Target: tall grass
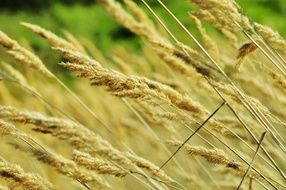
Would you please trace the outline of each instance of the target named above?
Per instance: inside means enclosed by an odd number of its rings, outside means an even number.
[[[286,144],[285,133],[286,77],[285,55],[286,49],[286,40],[272,29],[249,19],[233,0],[190,0],[189,2],[197,6],[197,11],[186,14],[193,26],[188,28],[177,17],[175,13],[160,0],[156,1],[177,24],[171,27],[152,8],[148,1],[144,1],[139,5],[132,1],[99,0],[99,2],[117,22],[138,36],[142,42],[141,52],[134,52],[124,47],[116,47],[108,52],[101,53],[93,42],[86,39],[78,38],[65,30],[63,38],[40,26],[28,23],[20,24],[49,42],[52,50],[56,52],[63,58],[59,65],[77,77],[67,85],[44,65],[48,62],[40,58],[34,50],[19,43],[0,30],[0,41],[1,49],[10,62],[1,64],[0,105],[1,148],[0,173],[0,189],[187,189],[286,189],[285,162]],[[214,35],[205,28],[206,22],[219,31],[221,35]],[[192,41],[183,42],[176,32],[183,34]]]

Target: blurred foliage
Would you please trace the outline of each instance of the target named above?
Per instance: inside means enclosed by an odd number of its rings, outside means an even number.
[[[268,25],[273,28],[277,30],[281,33],[282,36],[285,36],[286,30],[285,16],[286,14],[286,7],[285,0],[236,0],[238,3],[243,9],[246,15],[251,18],[251,19],[264,24]]]
[[[56,54],[50,51],[50,47],[39,37],[18,24],[21,21],[37,24],[52,31],[61,36],[63,30],[68,31],[78,38],[83,37],[90,39],[100,49],[108,54],[115,45],[122,45],[135,49],[139,49],[140,43],[137,37],[127,30],[117,24],[112,17],[107,14],[101,5],[94,0],[12,0],[0,0],[0,29],[16,40],[22,41],[28,38],[30,44],[39,54],[45,60],[55,61]],[[286,7],[285,0],[236,0],[246,14],[253,20],[263,23],[272,27],[280,32],[284,36],[286,29],[285,17],[286,11]],[[166,3],[186,25],[187,27],[192,28],[193,24],[187,14],[187,12],[196,8],[186,1],[177,1],[165,0]],[[180,35],[180,30],[178,30],[175,23],[166,12],[159,7],[155,0],[149,1],[156,11],[168,24],[173,32],[174,32],[183,40],[188,43],[186,35]],[[140,0],[136,1],[140,4]],[[150,13],[146,10],[148,14]]]

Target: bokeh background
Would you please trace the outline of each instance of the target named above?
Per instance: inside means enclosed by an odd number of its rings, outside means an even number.
[[[51,49],[45,41],[18,24],[21,22],[27,22],[39,25],[54,32],[59,36],[63,36],[63,32],[67,31],[72,34],[78,39],[86,38],[92,41],[96,46],[100,50],[105,54],[109,55],[112,50],[117,46],[123,45],[127,48],[132,48],[132,52],[138,50],[142,42],[133,34],[115,22],[113,18],[105,12],[104,8],[95,0],[12,0],[0,0],[0,30],[8,34],[14,39],[23,44],[28,43],[46,63],[45,64],[56,73],[60,68],[54,63],[60,61],[58,56]],[[286,24],[285,20],[286,12],[286,5],[285,0],[235,0],[240,5],[247,16],[256,21],[269,26],[276,30],[284,37],[286,33]],[[197,32],[195,25],[187,14],[188,11],[197,9],[185,0],[181,1],[166,0],[164,1],[168,6],[189,28],[193,27],[192,32]],[[149,0],[152,6],[161,16],[182,41],[190,45],[192,44],[184,33],[178,34],[183,31],[179,31],[176,24],[154,0]],[[219,33],[211,27],[205,26],[209,33]],[[145,8],[139,0],[135,0],[140,4]],[[63,73],[59,70],[58,74]]]

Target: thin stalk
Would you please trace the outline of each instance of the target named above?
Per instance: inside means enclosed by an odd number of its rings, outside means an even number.
[[[162,164],[158,171],[159,171],[174,157],[179,151],[198,131],[213,117],[226,103],[227,102],[223,102],[218,108],[216,108],[214,112],[208,116],[209,117],[205,120],[204,121],[189,137],[182,143],[170,157]]]
[[[69,88],[59,79],[54,75],[53,75],[55,80],[69,93],[72,97],[76,100],[96,119],[109,133],[113,133],[111,129],[94,113],[78,96]]]
[[[137,117],[142,123],[150,133],[154,136],[156,140],[160,141],[161,140],[158,136],[151,128],[149,125],[141,116],[133,107],[126,99],[122,98],[123,101],[128,107]],[[187,173],[176,159],[175,161],[176,165],[179,167],[182,172],[187,174]],[[162,145],[163,148],[168,154],[172,154],[171,153],[167,148],[166,146]]]
[[[254,155],[253,156],[251,161],[247,169],[242,178],[242,179],[239,184],[237,188],[237,190],[239,190],[241,186],[242,185],[244,180],[248,173],[253,163],[258,152],[263,140],[264,140],[265,137],[267,133],[267,131],[263,133],[260,139],[256,150]]]
[[[271,124],[268,120],[264,115],[256,112],[256,111],[250,103],[249,103],[244,95],[239,89],[233,82],[226,74],[222,69],[212,57],[199,42],[189,31],[180,21],[169,9],[161,0],[156,0],[172,17],[186,33],[196,44],[211,61],[216,67],[219,71],[226,79],[231,86],[234,91],[238,93],[239,97],[238,97],[243,104],[247,109],[257,120],[260,124],[262,126],[267,130],[269,129],[268,125]],[[270,132],[276,140],[280,145],[279,148],[280,148],[285,152],[286,150],[284,146],[271,131]],[[146,3],[147,4],[144,0],[140,0]]]
[[[159,2],[173,17],[180,25],[191,37],[202,50],[209,58],[228,79],[228,77],[227,76],[221,68],[220,70],[220,68],[208,53],[202,46],[192,35],[184,26],[166,6],[160,1]],[[159,22],[181,48],[180,43],[177,39],[164,23],[160,18],[145,1],[146,0],[141,0],[144,4],[156,18]],[[214,89],[220,97],[222,100],[226,101],[226,100],[222,95],[210,81],[207,77],[204,76],[204,77],[207,81]],[[267,152],[268,157],[278,170],[281,176],[285,179],[286,179],[284,174],[283,173],[279,168],[272,158],[271,158],[269,154]],[[244,104],[243,104],[257,120],[258,121],[260,125],[264,126],[264,125],[253,111]],[[182,48],[184,52],[188,55],[188,54],[184,48]],[[234,112],[234,114],[237,118],[239,116]],[[229,79],[232,84],[234,83]],[[229,103],[226,105],[230,106]],[[241,120],[240,118],[237,119]],[[244,101],[245,100],[241,101],[244,102]]]

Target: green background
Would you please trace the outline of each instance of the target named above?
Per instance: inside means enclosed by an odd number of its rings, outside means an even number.
[[[91,40],[100,49],[107,54],[115,44],[120,45],[122,44],[130,47],[136,49],[140,44],[137,37],[119,25],[108,15],[100,4],[93,0],[52,0],[48,1],[38,0],[1,0],[0,5],[0,30],[6,33],[14,39],[21,41],[27,39],[32,47],[37,51],[40,56],[46,60],[53,59],[54,54],[50,54],[50,48],[45,41],[18,24],[22,21],[37,24],[54,32],[58,35],[62,35],[63,30],[68,31],[77,37],[85,37]],[[247,16],[256,21],[270,26],[279,31],[283,37],[286,32],[286,24],[285,20],[286,10],[286,4],[285,0],[237,0],[238,4],[242,7]],[[192,25],[191,19],[187,16],[187,12],[194,9],[194,6],[187,2],[187,0],[165,0],[165,2],[188,27]],[[173,21],[158,5],[154,0],[149,1],[152,6],[170,26],[174,32],[177,32]],[[145,7],[138,1],[141,7]]]

